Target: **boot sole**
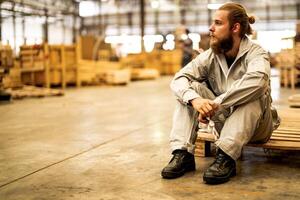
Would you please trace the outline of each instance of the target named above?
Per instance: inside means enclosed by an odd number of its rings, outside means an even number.
[[[191,166],[191,167],[184,168],[184,169],[178,172],[162,172],[161,175],[164,179],[173,179],[183,176],[186,172],[195,171],[195,166]]]
[[[221,177],[207,177],[203,176],[203,181],[207,184],[211,184],[211,185],[224,183],[229,181],[231,177],[237,176],[236,175],[236,169],[233,169],[227,176]]]

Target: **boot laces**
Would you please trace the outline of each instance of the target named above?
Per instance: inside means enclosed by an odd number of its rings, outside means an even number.
[[[217,154],[216,158],[214,163],[219,165],[224,162],[225,156],[226,155],[221,154]]]
[[[180,161],[183,156],[184,156],[183,153],[174,153],[174,155],[170,162],[170,163],[174,161],[175,161],[175,163],[181,162]]]

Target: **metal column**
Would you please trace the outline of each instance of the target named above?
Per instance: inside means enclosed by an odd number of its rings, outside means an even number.
[[[141,33],[140,31],[141,35],[141,49],[143,53],[144,51],[144,44],[143,39],[144,35],[145,21],[145,0],[140,0],[140,27]]]
[[[2,40],[2,10],[1,6],[2,4],[2,0],[0,0],[0,43]]]
[[[48,42],[48,10],[46,9],[44,10],[45,16],[45,24],[43,26],[43,42],[49,43]]]

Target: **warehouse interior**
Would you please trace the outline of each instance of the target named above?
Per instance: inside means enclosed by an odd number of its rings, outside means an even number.
[[[237,176],[231,179],[229,183],[218,185],[208,185],[203,183],[202,174],[214,159],[215,146],[198,136],[196,143],[196,171],[187,173],[184,177],[172,180],[162,179],[161,170],[172,158],[169,139],[176,100],[170,88],[170,84],[174,76],[183,66],[183,46],[185,41],[189,41],[192,59],[210,48],[209,28],[212,23],[215,10],[228,1],[222,0],[51,0],[0,0],[0,199],[86,199],[109,200],[127,199],[131,200],[152,199],[170,200],[175,199],[296,199],[300,199],[300,50],[300,0],[232,0],[243,5],[249,14],[254,15],[257,21],[251,27],[256,31],[248,37],[268,52],[271,66],[271,82],[273,105],[277,110],[282,121],[278,131],[272,136],[270,146],[245,146],[241,157],[237,162]]]

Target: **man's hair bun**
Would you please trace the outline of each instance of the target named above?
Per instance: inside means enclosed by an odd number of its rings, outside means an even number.
[[[248,19],[250,24],[254,24],[255,22],[255,17],[253,16],[252,16],[248,17]]]

